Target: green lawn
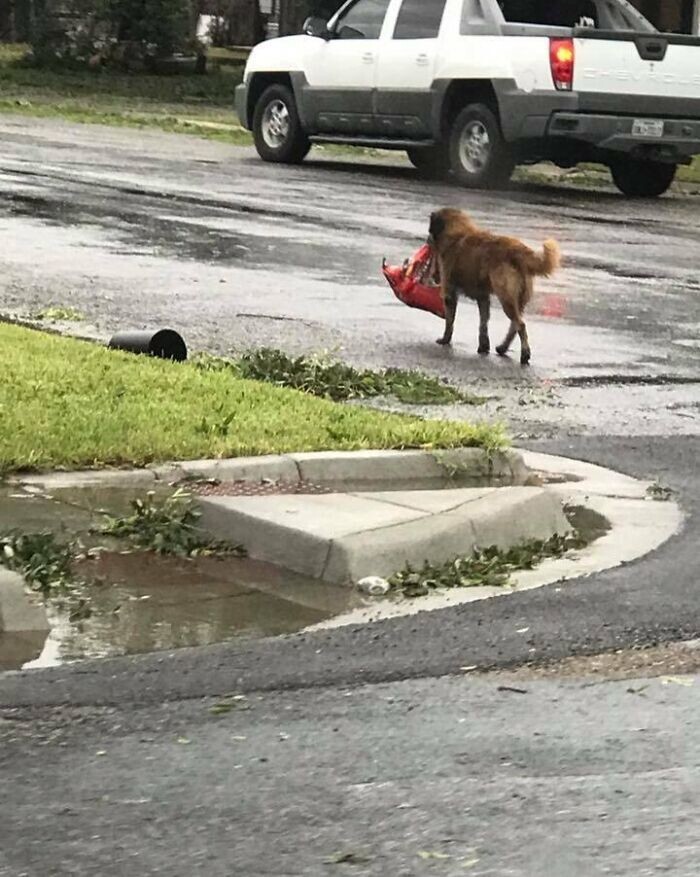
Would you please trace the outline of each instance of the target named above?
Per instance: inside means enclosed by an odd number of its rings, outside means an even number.
[[[155,127],[163,130],[195,134],[238,144],[250,144],[252,140],[249,133],[240,127],[234,111],[234,90],[241,80],[244,61],[239,55],[221,50],[213,50],[207,75],[184,74],[160,76],[140,74],[131,75],[107,70],[51,70],[36,68],[23,62],[28,46],[0,44],[0,111],[47,117],[60,117],[73,121],[144,127]]]
[[[498,447],[505,441],[500,427],[452,422],[428,421],[331,402],[294,391],[236,377],[226,371],[206,371],[189,364],[180,365],[108,350],[101,346],[0,323],[0,471],[135,465],[178,459],[229,457],[300,451],[469,446]]]

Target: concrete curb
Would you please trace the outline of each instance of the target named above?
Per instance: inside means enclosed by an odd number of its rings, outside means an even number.
[[[674,501],[658,502],[649,499],[648,489],[652,484],[593,464],[553,455],[524,451],[522,455],[524,464],[534,473],[539,472],[566,478],[562,483],[550,485],[547,489],[564,504],[582,506],[597,512],[609,521],[610,531],[573,555],[546,560],[533,570],[524,570],[514,574],[511,588],[476,587],[452,589],[414,600],[375,600],[365,606],[311,627],[308,631],[329,629],[433,611],[496,597],[506,597],[514,593],[587,577],[634,561],[654,551],[682,528],[685,515]]]
[[[505,549],[531,539],[546,539],[571,530],[558,497],[550,491],[532,486],[451,490],[347,493],[320,495],[209,497],[200,499],[203,529],[220,539],[244,545],[252,558],[274,563],[292,571],[335,584],[347,585],[369,575],[388,577],[408,565],[421,568],[425,562],[441,563],[472,552],[477,546],[497,545]]]
[[[50,628],[44,607],[38,603],[32,601],[27,593],[23,577],[16,573],[0,567],[0,636],[11,633],[42,632],[46,633]]]
[[[496,482],[522,485],[528,476],[521,454],[514,451],[489,452],[478,448],[460,448],[451,450],[365,451],[305,453],[273,456],[177,462],[143,469],[116,469],[42,473],[12,476],[8,482],[50,490],[103,487],[126,488],[151,488],[159,484],[173,484],[196,479],[208,480],[257,482],[266,480],[296,483],[303,481],[333,483],[348,481],[356,483],[400,480],[414,482],[458,478],[460,482],[489,478]]]
[[[303,453],[255,458],[189,461],[147,469],[49,473],[12,479],[27,488],[51,493],[99,488],[146,491],[162,484],[179,484],[194,479],[245,482],[277,481],[322,484],[337,491],[326,495],[217,496],[200,498],[203,530],[220,539],[245,546],[252,559],[269,562],[291,571],[336,584],[351,584],[368,575],[389,576],[409,564],[439,563],[472,552],[476,546],[498,545],[505,548],[529,539],[546,539],[569,530],[559,499],[542,489],[524,486],[529,474],[520,454],[512,451],[488,452],[478,447],[436,451],[418,450]]]

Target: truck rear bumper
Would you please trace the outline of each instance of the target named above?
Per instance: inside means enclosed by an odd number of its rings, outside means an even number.
[[[700,153],[700,119],[662,118],[651,116],[655,120],[663,122],[663,130],[659,137],[639,136],[633,132],[634,117],[608,114],[593,114],[574,112],[555,112],[550,118],[546,133],[547,138],[582,142],[599,151],[625,153],[635,157],[678,163],[686,162]],[[640,114],[640,119],[650,118]]]

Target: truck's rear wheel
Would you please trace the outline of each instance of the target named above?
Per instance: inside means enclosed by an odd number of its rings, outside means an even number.
[[[453,172],[461,184],[470,188],[497,188],[505,185],[509,180],[515,165],[512,151],[508,143],[504,140],[498,119],[492,110],[484,104],[475,103],[467,106],[458,113],[451,125],[449,142],[450,164]]]
[[[436,145],[425,147],[415,147],[407,149],[407,155],[410,161],[414,166],[423,176],[434,179],[438,179],[446,176],[449,170],[449,157],[448,150],[443,146]]]
[[[625,158],[610,164],[610,168],[613,179],[619,190],[628,197],[639,198],[648,198],[657,197],[665,193],[671,185],[675,177],[677,166],[653,161]]]
[[[301,162],[309,152],[311,145],[301,126],[293,93],[287,86],[276,84],[268,87],[260,97],[255,107],[253,121],[253,132],[256,149],[261,159],[270,162],[296,164]]]

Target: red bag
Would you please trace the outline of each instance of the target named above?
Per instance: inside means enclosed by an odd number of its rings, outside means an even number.
[[[400,267],[387,266],[386,259],[383,263],[382,270],[394,293],[399,300],[408,306],[426,311],[444,319],[445,315],[444,303],[440,291],[440,287],[428,282],[433,274],[434,254],[429,244],[425,244],[408,260]]]

